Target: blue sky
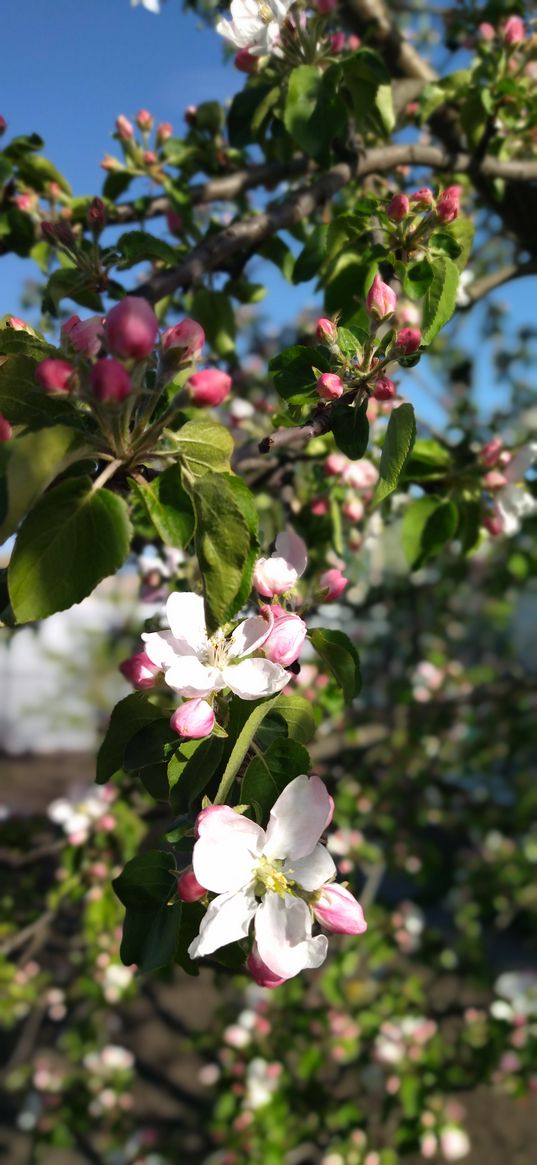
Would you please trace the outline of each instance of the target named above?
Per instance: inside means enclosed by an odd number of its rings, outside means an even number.
[[[159,16],[130,6],[129,0],[26,0],[2,0],[2,102],[0,110],[8,122],[8,134],[38,132],[45,140],[45,153],[69,179],[76,194],[94,194],[100,191],[104,175],[98,164],[105,153],[117,151],[111,136],[116,116],[121,111],[131,118],[140,107],[148,108],[158,120],[171,121],[181,134],[185,106],[214,98],[225,101],[242,86],[244,79],[223,56],[221,39],[196,16],[182,11],[180,0],[168,0]],[[264,269],[270,290],[262,310],[278,323],[288,322],[312,295],[308,286],[290,287],[268,263]],[[32,273],[32,264],[9,255],[0,261],[0,314],[18,311],[22,281]],[[513,323],[533,322],[530,281],[524,279],[501,290],[497,296],[510,304]],[[489,365],[482,361],[480,397],[484,402],[497,394]],[[415,386],[416,395],[426,399],[428,389]],[[475,336],[475,324],[469,320],[464,331]]]

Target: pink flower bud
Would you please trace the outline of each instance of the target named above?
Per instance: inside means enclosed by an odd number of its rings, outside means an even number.
[[[100,359],[92,368],[90,375],[91,386],[96,399],[101,402],[121,402],[131,393],[131,380],[128,372],[121,363],[112,358]]]
[[[513,14],[505,23],[503,27],[503,37],[505,44],[510,46],[522,43],[525,39],[526,35],[524,21],[519,17]]]
[[[315,6],[320,15],[329,15],[337,9],[339,0],[315,0]]]
[[[346,44],[345,35],[343,32],[336,32],[329,37],[330,49],[333,54],[336,55],[340,54],[344,49]]]
[[[488,22],[481,22],[478,27],[478,32],[481,40],[486,41],[493,41],[496,37],[496,31],[493,25]]]
[[[147,150],[143,152],[143,161],[146,166],[152,166],[156,164],[158,160],[155,152],[151,150]]]
[[[508,483],[507,477],[497,469],[491,469],[484,475],[483,484],[490,490],[502,488]]]
[[[354,34],[350,34],[347,39],[347,46],[350,51],[356,51],[361,47],[362,41],[360,37]]]
[[[156,129],[156,140],[158,145],[162,145],[172,137],[173,133],[173,127],[171,122],[161,122]]]
[[[258,59],[246,48],[242,48],[235,54],[234,63],[236,69],[246,74],[253,74],[257,72],[259,64]]]
[[[284,612],[276,617],[271,632],[262,645],[263,654],[272,662],[279,664],[283,667],[288,667],[298,659],[307,634],[307,628],[305,623],[298,615]]]
[[[123,170],[123,166],[116,158],[109,154],[106,154],[100,162],[100,167],[107,172],[115,172]]]
[[[364,490],[372,488],[376,483],[378,479],[378,471],[374,465],[367,459],[360,459],[353,462],[349,462],[344,472],[343,477],[345,483],[353,489]]]
[[[174,210],[168,210],[166,214],[166,219],[168,228],[172,234],[180,235],[184,229],[184,218]]]
[[[90,358],[98,355],[102,346],[104,335],[104,318],[100,316],[94,316],[81,322],[79,315],[72,315],[61,328],[62,339],[68,341],[77,352]]]
[[[192,375],[189,379],[188,384],[190,391],[192,403],[199,407],[210,407],[220,405],[231,391],[232,379],[228,374],[218,369],[205,369]]]
[[[367,308],[370,314],[380,319],[384,319],[394,313],[397,305],[397,298],[396,294],[388,284],[384,283],[379,274],[376,274],[367,296]]]
[[[332,932],[344,934],[362,934],[368,929],[361,906],[351,893],[344,886],[337,884],[330,884],[324,886],[317,901],[313,905],[314,913],[317,920],[326,929]]]
[[[396,385],[389,377],[384,376],[378,378],[374,385],[373,397],[378,401],[385,401],[392,400],[396,394]]]
[[[145,109],[140,109],[136,115],[136,123],[140,130],[145,132],[150,131],[154,123],[154,119],[150,112]]]
[[[499,511],[494,511],[484,516],[483,525],[484,527],[492,537],[497,537],[502,535],[504,531],[504,524]]]
[[[105,334],[108,345],[113,354],[124,358],[143,359],[151,353],[158,331],[158,321],[149,303],[143,297],[127,296],[108,312],[105,322]]]
[[[8,441],[11,439],[13,431],[12,427],[9,421],[0,413],[0,444]]]
[[[343,503],[342,510],[342,515],[351,521],[356,522],[360,521],[364,515],[364,505],[360,498],[350,498]]]
[[[133,138],[134,132],[132,123],[121,113],[116,119],[115,123],[117,136],[123,141],[127,141]]]
[[[310,512],[315,516],[325,516],[330,511],[330,504],[328,498],[324,497],[313,498],[310,504]]]
[[[337,340],[337,326],[329,319],[321,316],[317,321],[315,329],[317,338],[320,342],[331,343]]]
[[[246,965],[256,984],[263,987],[273,989],[283,984],[286,980],[278,977],[264,962],[261,958],[255,943],[246,963]]]
[[[336,374],[325,372],[317,378],[316,388],[318,395],[323,399],[328,401],[337,399],[343,394],[343,384],[339,376]]]
[[[87,212],[87,222],[89,227],[95,230],[102,229],[106,224],[106,210],[104,202],[98,197],[94,197]]]
[[[172,729],[183,737],[191,739],[199,739],[210,735],[214,727],[215,717],[211,706],[206,700],[198,698],[184,701],[171,716],[170,723]]]
[[[336,601],[341,595],[347,586],[349,581],[338,568],[332,568],[322,573],[319,580],[321,589],[327,593],[322,595],[322,603],[327,602]]]
[[[145,652],[141,651],[123,661],[119,666],[119,670],[128,682],[132,684],[136,689],[141,690],[154,687],[155,679],[159,673],[159,669],[151,661]]]
[[[11,200],[20,211],[27,213],[31,211],[33,204],[33,197],[28,193],[20,193],[13,196]]]
[[[400,193],[393,196],[388,206],[386,211],[388,218],[393,221],[399,223],[408,215],[410,208],[409,198],[404,194]]]
[[[418,350],[421,344],[422,336],[420,329],[411,327],[404,327],[399,330],[396,335],[396,345],[401,350],[404,355],[412,355]]]
[[[6,320],[6,325],[16,331],[22,331],[31,332],[32,330],[30,326],[27,322],[23,320],[18,317],[13,316],[9,316]]]
[[[487,468],[491,468],[495,466],[499,459],[503,446],[502,440],[499,436],[495,436],[488,441],[482,448],[479,454],[479,459],[482,465]]]
[[[7,128],[7,122],[3,115],[0,115],[0,136],[4,133]]]
[[[67,394],[71,391],[72,383],[72,379],[75,372],[73,365],[64,360],[53,358],[47,358],[36,366],[35,375],[37,382],[44,391],[48,393],[53,393],[55,392]]]
[[[205,343],[205,333],[202,327],[194,320],[187,318],[177,324],[166,329],[162,337],[162,345],[165,352],[172,350],[178,350],[177,354],[182,360],[186,361],[199,355]]]
[[[187,870],[177,879],[177,892],[181,901],[188,903],[198,901],[206,895],[207,891],[197,880],[194,874],[193,870]]]
[[[454,185],[447,188],[439,197],[436,204],[436,213],[439,221],[445,224],[452,222],[457,218],[460,212],[460,196],[462,192],[462,186]]]
[[[429,188],[422,188],[409,195],[410,203],[420,209],[429,209],[434,203],[434,196],[432,190]]]
[[[348,458],[341,452],[334,451],[327,456],[324,463],[324,468],[326,475],[331,476],[338,477],[342,475],[349,463]]]

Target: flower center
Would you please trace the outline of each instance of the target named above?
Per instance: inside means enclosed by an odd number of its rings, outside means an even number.
[[[206,660],[205,662],[210,666],[217,668],[221,670],[227,665],[227,657],[228,645],[223,631],[220,628],[209,641]]]
[[[257,0],[259,13],[263,23],[267,25],[270,24],[273,19],[273,15],[269,6],[264,0]]]
[[[255,870],[255,892],[256,896],[261,897],[269,890],[276,893],[282,898],[287,893],[292,894],[295,883],[282,872],[280,862],[272,862],[263,854]]]

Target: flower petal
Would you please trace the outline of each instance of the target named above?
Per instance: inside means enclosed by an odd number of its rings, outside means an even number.
[[[339,884],[333,884],[324,887],[317,902],[312,905],[316,919],[327,929],[332,932],[347,934],[363,934],[367,929],[367,924],[364,917],[362,907],[346,887]]]
[[[190,592],[174,592],[169,596],[166,606],[166,614],[172,633],[178,644],[177,649],[179,655],[188,652],[198,655],[207,645],[207,637],[204,608],[203,596]]]
[[[200,824],[200,835],[194,846],[192,864],[197,881],[209,890],[218,893],[239,890],[252,880],[254,868],[263,850],[264,832],[258,825],[227,807],[222,807],[222,812],[212,811]]]
[[[161,632],[147,633],[142,634],[142,639],[145,645],[145,651],[150,660],[156,667],[165,669],[171,667],[177,658],[177,654],[174,648],[175,640],[171,631],[165,630]]]
[[[188,947],[188,953],[191,958],[203,957],[232,942],[247,936],[250,924],[256,910],[257,903],[251,887],[219,896],[210,905],[201,923],[199,934]]]
[[[278,535],[275,542],[275,554],[283,557],[294,569],[299,577],[303,574],[306,568],[308,559],[306,543],[295,531],[288,527],[287,530]]]
[[[262,646],[272,630],[274,623],[274,618],[267,606],[267,617],[261,615],[248,618],[236,627],[228,643],[227,654],[230,659],[249,655]]]
[[[336,875],[336,867],[332,857],[325,846],[318,844],[311,853],[300,859],[289,860],[283,867],[283,873],[297,882],[304,890],[313,891],[321,888]]]
[[[286,895],[282,898],[272,891],[268,891],[255,915],[255,935],[260,957],[263,962],[276,977],[286,979],[290,978],[307,968],[315,968],[321,965],[326,957],[328,942],[325,936],[311,937],[312,922],[310,910],[303,900]]]
[[[330,819],[332,808],[329,795],[322,781],[318,777],[301,775],[289,783],[280,795],[272,808],[266,836],[265,853],[271,858],[286,858],[295,860],[311,854]]]
[[[165,679],[167,684],[185,698],[205,697],[214,691],[220,690],[225,684],[220,669],[204,666],[194,655],[175,657],[173,665],[165,672]]]
[[[234,694],[242,699],[251,700],[275,694],[281,691],[291,679],[291,675],[284,668],[265,659],[257,658],[245,660],[237,664],[224,668],[222,673],[226,684]]]

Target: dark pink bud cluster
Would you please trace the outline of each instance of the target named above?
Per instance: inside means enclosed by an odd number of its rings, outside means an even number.
[[[402,327],[396,334],[396,345],[404,355],[411,355],[418,351],[422,340],[422,335],[420,329],[413,327]]]
[[[394,382],[387,376],[382,376],[375,381],[373,391],[373,397],[379,401],[385,401],[392,400],[396,394],[396,387]]]
[[[343,394],[344,387],[341,378],[336,374],[328,372],[323,372],[317,380],[316,387],[317,392],[321,399],[329,401],[337,399]]]
[[[409,214],[410,208],[410,202],[407,195],[400,193],[393,196],[388,206],[386,211],[388,218],[394,222],[399,223]]]
[[[147,300],[134,296],[127,296],[108,313],[105,323],[105,336],[109,349],[114,355],[127,359],[142,360],[152,352],[158,330],[158,322],[154,312]]]
[[[188,318],[166,329],[162,337],[163,352],[177,357],[179,363],[187,362],[199,356],[205,343],[205,333],[201,325],[194,320]]]
[[[74,366],[65,360],[53,358],[47,358],[36,366],[35,375],[37,382],[46,393],[56,393],[69,394],[73,386],[75,370]]]
[[[505,23],[503,27],[503,39],[505,44],[509,46],[517,45],[525,41],[526,35],[524,21],[519,17],[513,14]]]
[[[228,374],[218,369],[206,369],[195,373],[189,378],[187,387],[189,387],[192,403],[199,407],[215,407],[222,403],[232,389],[232,379]]]
[[[97,362],[91,370],[90,379],[92,390],[97,401],[106,402],[112,401],[121,402],[131,393],[131,380],[128,372],[120,362],[112,358],[105,358]]]
[[[454,185],[447,188],[440,195],[436,203],[436,213],[440,222],[447,224],[455,220],[458,216],[460,212],[460,198],[462,191],[462,186]]]
[[[317,321],[315,330],[317,339],[321,342],[326,343],[334,343],[337,339],[337,327],[335,323],[329,319],[321,316]]]

